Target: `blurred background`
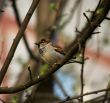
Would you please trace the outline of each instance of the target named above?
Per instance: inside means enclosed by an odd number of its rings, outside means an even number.
[[[48,68],[47,64],[43,63],[39,56],[38,48],[33,44],[39,41],[43,38],[47,38],[64,49],[65,51],[70,43],[75,39],[76,35],[76,27],[80,31],[83,29],[87,22],[86,18],[83,15],[84,12],[89,18],[91,15],[90,11],[94,11],[99,1],[100,0],[41,0],[29,23],[27,28],[25,32],[25,38],[31,50],[33,55],[35,55],[37,59],[34,59],[29,53],[27,49],[26,44],[24,38],[22,38],[17,48],[16,52],[12,61],[9,67],[8,71],[2,84],[2,86],[8,86],[6,87],[15,86],[25,83],[29,78],[29,74],[28,67],[29,65],[33,76],[35,76],[39,73],[44,73]],[[5,101],[11,101],[8,103],[29,103],[25,101],[28,100],[28,95],[32,95],[35,94],[33,103],[44,103],[55,103],[52,101],[62,100],[69,96],[74,96],[80,94],[80,89],[81,85],[80,81],[81,65],[79,64],[72,63],[65,65],[60,69],[48,80],[41,83],[37,86],[34,86],[22,92],[16,94],[6,95],[0,95],[0,98]],[[104,20],[100,27],[95,30],[102,33],[94,34],[87,44],[85,55],[88,59],[85,63],[84,70],[84,92],[89,92],[95,90],[106,88],[109,81],[110,63],[110,37],[109,35],[110,31],[109,27],[110,25],[110,21]],[[0,16],[0,69],[4,62],[13,41],[19,29],[18,22],[17,24],[16,16],[14,11],[13,2],[15,2],[19,13],[20,20],[22,22],[33,0],[15,0],[17,1],[9,0],[0,0],[0,11],[1,9]],[[84,99],[87,100],[91,98],[95,97],[102,94],[96,94],[90,95],[85,97]],[[78,56],[77,60],[80,60],[80,56]],[[45,100],[45,102],[41,102],[41,100]]]

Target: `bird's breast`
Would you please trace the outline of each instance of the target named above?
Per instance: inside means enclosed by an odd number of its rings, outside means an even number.
[[[42,51],[43,53],[42,52],[42,57],[41,58],[46,62],[51,65],[60,61],[64,58],[64,55],[61,54],[53,50],[49,51],[48,49],[46,52]]]

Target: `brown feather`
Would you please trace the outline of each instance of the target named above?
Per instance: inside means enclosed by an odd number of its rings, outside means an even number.
[[[41,39],[40,43],[49,43],[50,41],[44,38],[42,39]]]
[[[64,55],[66,55],[66,54],[61,47],[60,47],[56,45],[55,46],[55,51],[59,52]]]

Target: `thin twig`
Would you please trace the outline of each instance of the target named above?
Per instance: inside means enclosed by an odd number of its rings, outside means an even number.
[[[91,34],[98,34],[102,32],[100,32],[94,32]]]
[[[103,103],[105,103],[108,96],[109,91],[107,90],[104,97]],[[110,82],[108,82],[107,87],[108,88],[110,88],[109,85],[110,87]]]
[[[91,99],[87,101],[84,102],[86,103],[103,103],[103,100],[105,95],[102,95]],[[108,100],[110,99],[110,96],[109,96],[105,99]]]
[[[81,77],[80,75],[81,79],[81,95],[82,95],[83,95],[84,89],[84,66],[85,58],[84,60],[85,56],[85,45],[87,44],[84,44],[82,48],[82,58],[81,71]],[[80,97],[82,98],[80,99],[81,101],[81,103],[83,103],[83,96]]]
[[[92,11],[94,12],[92,16],[91,21],[97,17],[97,12],[99,8],[100,10],[102,0],[99,0],[98,4],[95,10],[96,11]]]
[[[109,17],[105,17],[106,20],[110,20],[110,18]]]
[[[82,32],[77,29],[79,28],[76,28],[75,32],[79,33],[80,35],[81,33]]]
[[[30,76],[30,80],[33,81],[32,73],[30,67],[31,66],[28,66],[29,76]]]
[[[79,61],[74,59],[70,59],[66,64],[72,63],[76,63],[81,64],[83,63],[83,61]],[[88,58],[84,58],[84,61],[88,60],[90,58],[86,57]]]
[[[85,12],[94,13],[94,11],[92,11],[89,9]]]
[[[82,64],[82,61],[72,60],[68,62],[65,64],[75,63]]]
[[[84,102],[87,103],[96,103],[94,102],[100,100],[98,99],[103,99],[104,95],[103,95],[96,97],[88,100]]]
[[[91,23],[91,22],[86,14],[87,13],[83,13],[83,14],[87,20],[90,25]]]
[[[107,91],[109,90],[110,92],[110,89],[103,89],[95,91],[85,93],[82,95],[75,96],[73,97],[69,97],[69,99],[66,98],[66,99],[58,103],[64,103],[70,100],[73,100],[81,98],[83,95],[83,97],[89,95],[96,94]]]

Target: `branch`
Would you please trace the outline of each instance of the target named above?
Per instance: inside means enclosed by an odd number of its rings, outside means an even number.
[[[32,52],[27,41],[27,40],[25,32],[24,31],[23,38],[24,42],[27,50],[31,58],[35,60],[37,62],[39,62],[38,56],[37,58],[35,54],[34,56],[34,52],[33,54]],[[12,3],[13,10],[15,15],[16,20],[19,27],[20,29],[21,25],[21,22],[19,13],[17,8],[16,1],[17,0],[13,0]]]
[[[64,103],[68,101],[78,99],[82,97],[83,96],[83,97],[89,95],[96,94],[107,91],[110,91],[110,89],[100,89],[102,90],[98,90],[90,92],[85,93],[82,95],[74,96],[75,97],[70,97],[58,103]]]
[[[85,55],[85,48],[86,42],[83,46],[82,51],[82,58],[81,71],[81,77],[80,75],[81,81],[81,95],[83,95],[84,89],[84,65],[85,59],[84,61]],[[81,103],[83,103],[83,96],[81,96]]]
[[[81,34],[81,31],[80,31],[76,28],[75,32]]]
[[[106,20],[110,20],[110,18],[109,17],[105,17]]]
[[[87,13],[83,13],[83,14],[87,20],[90,25],[91,23],[91,22],[86,14]]]
[[[107,99],[107,98],[109,95],[109,91],[107,90],[104,97],[103,103],[105,103]],[[108,81],[107,88],[108,90],[110,87],[110,81]]]
[[[0,93],[2,94],[15,93],[23,90],[28,88],[29,87],[42,81],[48,78],[50,77],[48,76],[50,76],[61,67],[66,64],[66,61],[67,63],[69,59],[70,60],[72,56],[73,56],[78,52],[79,48],[79,43],[80,43],[82,47],[82,43],[83,44],[94,34],[92,34],[93,32],[104,19],[108,13],[110,5],[110,0],[103,0],[100,5],[99,8],[102,8],[102,12],[99,12],[97,18],[93,18],[93,20],[91,22],[91,26],[86,25],[86,26],[82,32],[81,36],[80,34],[80,40],[79,38],[76,38],[74,42],[73,41],[72,46],[66,55],[64,59],[61,63],[62,64],[57,65],[56,64],[53,68],[49,69],[49,71],[44,74],[44,75],[33,78],[33,81],[30,82],[29,80],[27,83],[25,83],[22,85],[15,87],[8,87],[10,88],[4,87],[0,87]],[[79,41],[77,40],[79,39]]]
[[[30,67],[31,66],[28,66],[29,76],[30,76],[30,80],[33,81],[32,73]]]
[[[27,14],[24,20],[18,33],[17,34],[17,35],[13,41],[13,42],[8,54],[3,66],[1,69],[0,74],[0,86],[6,73],[10,64],[15,52],[20,40],[22,37],[26,28],[29,21],[34,11],[39,3],[40,0],[33,0],[33,1],[29,10],[27,13]]]
[[[96,97],[88,100],[84,102],[87,103],[96,103],[96,101],[98,101],[102,99],[102,101],[105,95],[101,95],[101,96]],[[100,102],[99,101],[99,103],[100,103]]]
[[[94,32],[91,34],[98,34],[102,32],[100,32]]]

